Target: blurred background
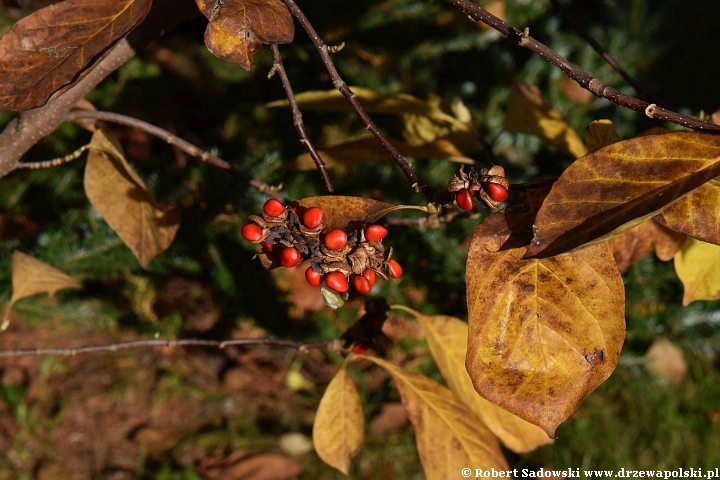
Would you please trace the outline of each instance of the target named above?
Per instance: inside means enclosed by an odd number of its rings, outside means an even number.
[[[75,277],[84,288],[24,299],[13,307],[11,328],[0,334],[0,349],[93,344],[152,337],[244,338],[269,336],[303,342],[338,338],[362,313],[362,299],[353,299],[336,312],[324,306],[317,290],[305,284],[301,268],[267,273],[253,257],[255,249],[238,234],[248,214],[259,212],[267,197],[226,173],[203,164],[139,130],[112,125],[130,162],[160,202],[182,206],[182,224],[172,247],[144,269],[89,204],[83,190],[84,157],[54,169],[14,172],[0,180],[0,303],[11,299],[11,251],[25,252]],[[0,479],[118,479],[311,478],[346,478],[321,462],[309,444],[316,404],[343,359],[337,354],[257,347],[224,351],[161,349],[61,358],[0,359]],[[534,86],[581,136],[591,120],[611,119],[623,139],[661,124],[578,89],[561,71],[441,2],[411,0],[298,2],[326,44],[346,46],[332,57],[345,82],[385,94],[407,93],[445,108],[461,103],[469,113],[475,140],[460,150],[480,166],[503,165],[512,184],[558,176],[574,157],[531,135],[506,131],[504,122],[510,85],[517,80]],[[682,287],[671,265],[650,256],[635,264],[623,275],[627,292],[627,338],[617,371],[558,429],[555,443],[521,455],[506,451],[511,468],[652,469],[720,467],[720,302],[697,302],[682,308]],[[272,184],[291,199],[326,193],[316,171],[298,169],[297,156],[303,153],[288,108],[269,108],[266,103],[286,98],[278,77],[266,78],[273,60],[267,46],[257,54],[253,73],[215,58],[202,43],[207,20],[198,14],[122,66],[86,97],[99,109],[127,114],[160,126]],[[565,2],[566,9],[658,102],[689,115],[709,115],[720,108],[719,3],[712,0],[592,0]],[[488,210],[478,210],[439,227],[391,226],[386,242],[405,269],[402,281],[378,282],[371,295],[424,312],[466,317],[465,266],[469,236]],[[380,369],[350,368],[359,387],[369,428],[364,447],[353,461],[351,479],[424,478],[412,434],[391,381]],[[478,2],[616,89],[636,94],[546,1],[490,0]],[[337,194],[369,197],[391,203],[425,205],[428,199],[414,192],[390,157],[358,164],[353,158],[335,163],[330,172]],[[408,369],[443,382],[416,322],[394,313],[384,328],[394,344],[386,356]],[[326,70],[304,32],[296,25],[296,41],[279,47],[295,92],[333,89]],[[310,138],[323,148],[367,137],[367,132],[353,113],[304,109],[303,119]],[[32,148],[23,161],[36,161],[66,155],[89,141],[90,133],[67,122]],[[458,165],[445,158],[409,158],[420,178],[444,187]],[[0,9],[0,36],[20,18],[51,2],[3,0]],[[406,129],[401,116],[377,114],[372,117],[387,135],[401,140]],[[0,111],[0,127],[16,114]],[[397,212],[390,217],[414,218],[413,213]]]

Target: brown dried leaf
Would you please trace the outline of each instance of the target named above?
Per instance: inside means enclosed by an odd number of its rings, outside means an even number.
[[[371,434],[376,435],[384,435],[393,432],[400,432],[408,423],[408,416],[405,407],[400,403],[388,403],[383,406],[380,413],[372,420],[370,430]]]
[[[389,160],[389,155],[385,149],[375,138],[371,137],[348,141],[317,151],[328,168],[345,167],[357,164]],[[452,162],[474,165],[476,161],[464,155],[460,150],[447,139],[438,139],[430,143],[414,147],[396,139],[388,139],[403,155],[420,159],[425,158],[444,158]],[[309,153],[301,153],[288,168],[299,170],[313,170],[317,168]]]
[[[611,120],[602,119],[591,122],[586,128],[585,135],[585,139],[589,154],[603,147],[622,141]]]
[[[720,244],[720,179],[716,178],[702,185],[683,198],[654,217],[657,222],[670,229],[709,243]]]
[[[613,144],[589,154],[573,163],[559,178],[546,198],[535,220],[535,236],[527,251],[527,257],[550,256],[603,241],[624,232],[653,216],[682,197],[720,174],[720,137],[708,134],[683,132],[640,137]]]
[[[623,272],[631,265],[643,258],[655,250],[658,258],[663,261],[670,261],[680,249],[685,241],[685,235],[669,229],[659,224],[651,218],[624,233],[609,240],[619,270]]]
[[[253,58],[263,44],[286,44],[292,42],[294,35],[294,27],[292,15],[282,0],[230,0],[222,2],[213,2],[212,6],[204,0],[195,0],[209,22],[205,35],[205,45],[218,58],[238,64],[248,71],[252,71],[254,67]]]
[[[587,104],[591,102],[594,96],[591,92],[583,87],[576,81],[566,76],[563,76],[560,81],[560,87],[564,94],[572,101],[581,104]]]
[[[349,231],[374,222],[390,212],[405,209],[411,209],[427,211],[427,207],[408,205],[395,205],[367,198],[347,196],[331,195],[333,196],[323,196],[307,197],[292,203],[306,208],[313,207],[320,207],[324,214],[325,230],[340,229]]]
[[[41,293],[47,293],[52,297],[57,290],[67,288],[80,288],[80,284],[76,280],[57,269],[28,255],[18,251],[14,251],[12,261],[12,275],[13,293],[10,301],[11,305],[20,299]]]
[[[667,339],[659,339],[654,342],[648,350],[647,355],[647,362],[645,366],[648,371],[655,376],[665,378],[675,385],[679,385],[685,375],[687,368],[687,363],[684,357],[683,351]]]
[[[688,238],[680,251],[674,258],[676,272],[684,287],[683,307],[696,300],[711,300],[720,299],[720,246],[700,241],[692,238]]]
[[[469,320],[469,341],[466,364],[476,390],[487,400],[542,428],[552,437],[557,426],[572,413],[583,399],[608,377],[617,365],[625,332],[623,283],[607,243],[541,260],[523,258],[526,247],[515,247],[507,242],[496,252],[497,237],[492,235],[495,228],[499,236],[508,223],[491,219],[504,216],[504,212],[498,212],[483,220],[471,238],[466,273]]]
[[[55,94],[60,94],[82,79],[102,58],[116,42],[122,38],[144,19],[152,4],[152,0],[102,0],[91,2],[84,0],[66,0],[43,8],[19,20],[0,41],[0,109],[26,110],[42,106]]]
[[[318,456],[327,464],[348,475],[351,459],[361,447],[364,437],[365,421],[362,407],[357,389],[345,368],[341,368],[327,387],[318,407],[313,426],[313,442]]]
[[[504,122],[504,128],[508,131],[535,135],[548,142],[556,148],[577,158],[585,155],[587,149],[576,132],[548,102],[543,99],[540,90],[536,87],[519,82],[515,82],[511,85],[507,105],[507,110]]]
[[[415,317],[422,326],[432,354],[449,386],[458,397],[503,443],[509,449],[517,453],[524,453],[553,441],[543,430],[508,412],[482,398],[475,390],[465,367],[465,362],[468,340],[468,324],[456,318],[443,315],[427,316],[403,306],[396,305],[392,308],[406,311]]]
[[[426,476],[429,480],[455,478],[462,469],[470,465],[474,468],[504,470],[509,469],[496,439],[483,423],[451,391],[425,376],[408,372],[380,358],[361,355],[355,357],[371,361],[382,367],[393,377],[415,432],[418,451]]]
[[[283,480],[296,477],[302,473],[304,468],[298,461],[277,453],[262,453],[254,455],[250,454],[246,451],[240,450],[232,453],[224,459],[203,459],[198,466],[199,471],[207,480]]]
[[[84,187],[91,204],[132,251],[143,268],[157,255],[163,252],[171,245],[180,223],[180,208],[159,205],[152,194],[126,161],[123,155],[100,128],[93,134],[84,177]]]

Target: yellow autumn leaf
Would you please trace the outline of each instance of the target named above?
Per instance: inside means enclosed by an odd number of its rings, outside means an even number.
[[[345,368],[341,368],[329,384],[320,402],[315,418],[313,428],[313,442],[318,456],[327,464],[339,470],[347,476],[350,466],[350,460],[360,448],[364,439],[365,420],[357,389]]]
[[[697,300],[711,300],[720,299],[720,246],[700,241],[692,238],[688,238],[680,251],[674,257],[676,272],[684,287],[683,306]]]
[[[486,470],[507,470],[508,466],[496,438],[473,412],[450,390],[425,376],[408,372],[393,364],[378,358],[364,355],[354,357],[371,361],[385,369],[394,380],[415,431],[417,448],[427,480],[458,478],[463,468],[471,467]]]
[[[52,297],[57,290],[68,288],[80,288],[80,284],[75,280],[61,271],[33,257],[14,250],[12,260],[12,281],[13,291],[11,299],[7,307],[0,330],[5,330],[9,324],[7,318],[14,303],[23,298],[42,293],[47,293]]]
[[[133,252],[142,267],[146,268],[150,260],[167,249],[173,241],[180,224],[180,210],[176,207],[170,207],[158,204],[139,176],[134,172],[118,148],[101,128],[93,134],[84,177],[84,188],[90,202],[107,223]]]
[[[483,422],[502,442],[509,449],[517,453],[527,452],[553,441],[542,429],[514,415],[482,398],[475,390],[465,367],[468,335],[468,325],[459,319],[444,315],[427,316],[401,305],[396,305],[391,308],[405,311],[413,315],[423,328],[432,355],[451,389]]]
[[[622,141],[611,120],[603,119],[591,122],[586,128],[585,135],[585,140],[589,154],[605,146]]]
[[[545,100],[537,87],[518,82],[512,84],[507,102],[507,110],[504,122],[504,128],[508,131],[536,135],[556,148],[577,158],[586,154],[587,149],[575,130],[563,119],[562,115]]]

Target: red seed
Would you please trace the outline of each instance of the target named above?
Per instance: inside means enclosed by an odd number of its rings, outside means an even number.
[[[390,259],[387,263],[388,266],[389,276],[396,279],[401,277],[403,272],[402,268],[399,263],[395,260],[394,259]]]
[[[322,282],[322,275],[316,272],[312,267],[308,267],[308,268],[305,272],[305,278],[309,284],[315,287],[319,287]]]
[[[273,248],[274,245],[267,242],[260,242],[260,244],[264,251],[268,252],[272,252]]]
[[[303,218],[303,224],[308,228],[314,229],[321,225],[323,218],[323,214],[322,210],[318,207],[311,207],[304,213]]]
[[[298,265],[300,262],[302,257],[299,251],[293,247],[285,247],[281,252],[280,257],[280,261],[282,265],[289,268]]]
[[[387,234],[388,230],[381,226],[373,224],[367,227],[365,231],[365,236],[368,241],[377,242],[381,241]]]
[[[472,210],[474,201],[472,194],[468,189],[463,188],[456,193],[456,201],[458,206],[462,209],[468,211]]]
[[[344,274],[338,271],[334,271],[327,274],[325,281],[326,286],[335,291],[341,293],[347,292],[349,286],[346,278]]]
[[[265,202],[263,209],[265,214],[271,217],[277,217],[281,215],[285,210],[284,206],[276,199],[270,199]]]
[[[368,268],[362,272],[362,275],[366,278],[367,278],[370,283],[371,287],[375,283],[376,279],[376,275],[374,271],[372,269]]]
[[[358,354],[362,354],[368,351],[369,347],[369,346],[366,341],[361,340],[359,341],[354,343],[351,349],[352,353]]]
[[[372,287],[369,280],[365,276],[361,275],[355,275],[353,278],[353,284],[357,292],[362,295],[366,295],[371,291]]]
[[[262,228],[257,225],[253,223],[250,223],[243,226],[241,230],[241,234],[245,239],[254,243],[259,242],[263,235],[262,232]]]
[[[498,202],[504,202],[508,197],[508,191],[503,185],[495,183],[488,183],[486,187],[489,197]]]
[[[343,248],[347,243],[347,234],[342,230],[336,229],[328,232],[325,237],[325,245],[329,248],[333,250],[337,250]]]

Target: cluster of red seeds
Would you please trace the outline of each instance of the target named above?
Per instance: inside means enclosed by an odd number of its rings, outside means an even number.
[[[289,268],[297,265],[304,260],[311,259],[311,265],[305,270],[305,278],[310,285],[318,287],[324,282],[327,287],[338,293],[348,292],[351,283],[357,292],[362,295],[368,294],[375,282],[376,276],[398,278],[402,275],[402,268],[398,262],[391,258],[392,248],[386,253],[380,241],[389,233],[384,227],[374,224],[349,234],[339,229],[333,229],[322,235],[324,215],[321,208],[313,207],[305,209],[301,207],[291,208],[283,206],[278,200],[270,199],[263,205],[263,217],[250,216],[251,222],[242,227],[241,234],[247,240],[261,245],[266,253],[273,252],[276,247],[283,247],[279,252],[279,260],[282,265]]]
[[[508,189],[510,184],[505,176],[504,168],[496,165],[489,169],[482,168],[478,173],[471,167],[466,173],[464,164],[456,171],[455,176],[449,181],[447,186],[448,190],[454,194],[457,205],[462,209],[468,211],[472,210],[476,198],[480,201],[493,208],[499,207],[501,203],[508,199],[509,194]]]
[[[508,199],[508,190],[503,185],[496,183],[487,183],[485,188],[488,195],[491,199],[497,202],[502,202]],[[464,210],[469,211],[473,209],[475,197],[469,189],[464,188],[457,192],[456,193],[456,202],[459,207]]]

